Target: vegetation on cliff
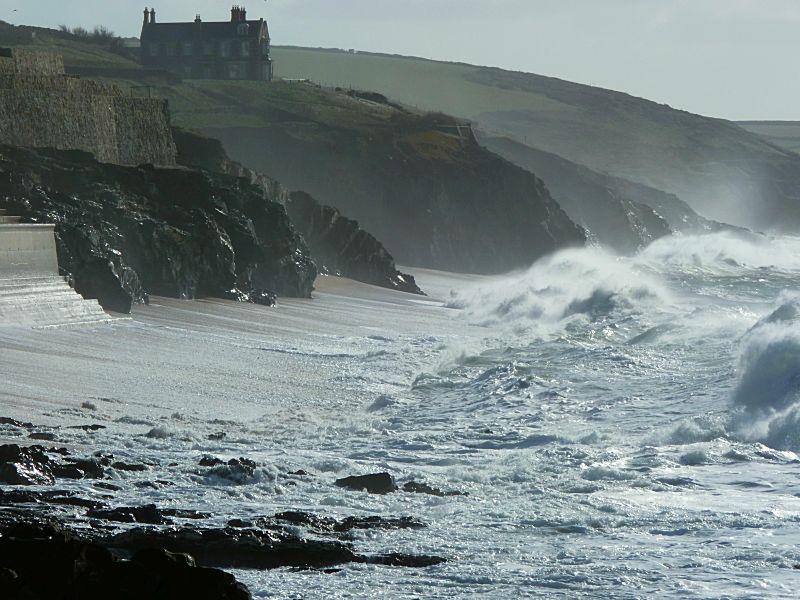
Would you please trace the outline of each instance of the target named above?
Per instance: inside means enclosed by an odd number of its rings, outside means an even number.
[[[441,110],[471,121],[491,135],[507,137],[598,171],[677,195],[703,216],[739,225],[793,231],[800,223],[800,207],[794,191],[800,186],[800,157],[775,143],[728,121],[700,116],[622,93],[539,75],[458,63],[448,63],[408,57],[304,48],[274,47],[273,52],[278,77],[307,78],[330,85],[368,89],[383,93],[391,99],[428,110]],[[764,134],[765,128],[748,127]]]

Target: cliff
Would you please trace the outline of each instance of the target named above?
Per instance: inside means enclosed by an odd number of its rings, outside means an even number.
[[[550,153],[530,147],[507,137],[496,137],[478,133],[479,142],[493,152],[542,177],[556,200],[574,221],[587,229],[590,236],[604,245],[623,253],[633,252],[655,240],[672,232],[699,233],[717,230],[724,226],[719,223],[703,218],[684,202],[675,196],[656,189],[595,171]]]
[[[188,298],[212,296],[271,303],[274,294],[309,297],[317,270],[301,237],[295,232],[283,206],[265,197],[264,190],[238,177],[186,169],[120,166],[100,163],[86,153],[78,151],[36,150],[0,145],[0,206],[33,222],[55,222],[59,266],[74,276],[75,289],[87,298],[97,298],[105,309],[128,313],[132,301],[141,301],[151,294]]]
[[[178,151],[178,163],[189,167],[198,168],[243,178],[263,190],[265,197],[272,198],[285,206],[293,225],[308,244],[312,257],[323,273],[346,277],[370,284],[415,294],[423,293],[416,284],[413,276],[398,271],[393,258],[375,237],[360,227],[358,222],[343,215],[333,207],[321,205],[311,196],[304,192],[290,192],[277,181],[230,159],[219,140],[199,135],[180,128],[172,128]]]
[[[553,199],[540,179],[479,146],[468,128],[443,115],[422,115],[388,104],[328,91],[306,84],[275,83],[258,107],[259,127],[205,128],[205,134],[221,139],[231,157],[252,168],[269,173],[289,188],[305,190],[325,205],[332,206],[358,222],[382,241],[388,251],[402,264],[464,272],[497,273],[527,266],[539,257],[561,247],[583,244],[585,236]],[[177,112],[178,118],[187,118],[182,105]],[[233,95],[230,85],[225,93]]]
[[[167,105],[164,100],[125,97],[120,89],[113,85],[65,76],[62,58],[55,54],[16,49],[0,49],[0,143],[19,146],[85,150],[103,162],[133,166],[148,163],[174,166],[176,150],[170,133]]]
[[[273,47],[277,77],[305,78],[380,92],[397,101],[426,110],[444,111],[470,121],[491,135],[511,138],[592,169],[675,195],[704,217],[742,226],[773,229],[793,233],[800,224],[800,156],[782,147],[781,140],[763,138],[729,121],[693,114],[666,105],[614,91],[540,75],[460,63],[450,63],[403,56],[306,48]],[[785,137],[786,128],[776,133]]]

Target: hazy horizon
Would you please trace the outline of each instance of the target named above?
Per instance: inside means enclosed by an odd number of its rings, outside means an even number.
[[[398,54],[492,66],[547,75],[596,86],[618,90],[700,114],[736,120],[800,120],[797,98],[800,94],[800,80],[789,76],[789,60],[799,48],[800,4],[792,0],[771,0],[768,10],[756,0],[674,0],[665,3],[646,0],[578,0],[566,6],[560,0],[501,0],[491,3],[474,0],[407,0],[403,3],[360,0],[273,0],[244,2],[251,18],[265,17],[269,22],[273,44],[338,48]],[[29,4],[10,2],[0,9],[0,19],[14,23],[47,27],[104,25],[121,36],[139,36],[144,2],[126,0],[111,3],[98,0],[80,0],[70,5],[52,0],[41,0]],[[176,0],[155,4],[158,21],[189,21],[198,13],[207,21],[227,20],[231,2],[215,0]]]

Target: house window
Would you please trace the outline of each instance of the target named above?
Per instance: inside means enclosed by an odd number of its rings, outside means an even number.
[[[193,44],[190,42],[187,42],[183,43],[183,55],[186,56],[192,56],[193,52]]]
[[[237,31],[238,35],[247,35],[249,31],[249,24],[245,23],[240,23],[237,28]]]
[[[232,63],[228,65],[228,79],[246,79],[246,65],[239,63]]]
[[[226,41],[222,41],[220,45],[221,55],[224,57],[229,57],[231,53],[230,42]]]
[[[168,56],[174,56],[176,48],[174,44],[169,43],[165,44],[164,43],[165,53]]]
[[[250,43],[249,41],[245,41],[241,42],[241,55],[246,57],[250,56],[251,52],[250,53],[251,48]]]
[[[211,42],[207,41],[203,43],[203,54],[206,56],[212,56],[215,52],[215,46],[213,42]]]
[[[158,56],[159,51],[159,47],[158,43],[152,42],[148,45],[149,56],[153,57]]]

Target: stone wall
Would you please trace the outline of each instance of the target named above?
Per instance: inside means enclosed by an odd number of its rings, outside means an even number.
[[[170,128],[167,103],[163,100],[126,97],[117,86],[65,76],[62,56],[16,49],[12,51],[0,49],[0,143],[19,146],[85,150],[93,154],[99,161],[124,165],[146,164],[171,165],[176,164],[176,151]]]

